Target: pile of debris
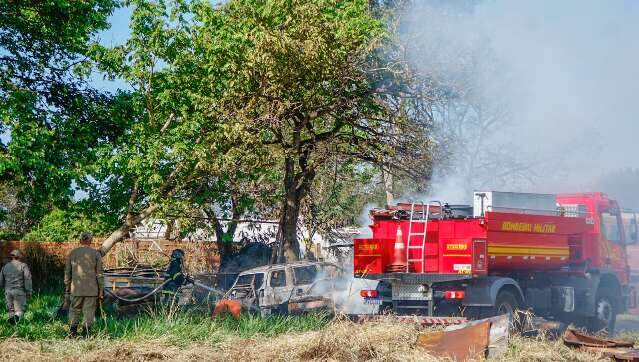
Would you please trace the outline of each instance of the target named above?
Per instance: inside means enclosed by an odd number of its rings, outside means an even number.
[[[634,349],[634,343],[630,342],[595,336],[588,335],[572,328],[568,328],[563,335],[563,342],[566,346],[592,352],[600,353],[605,356],[612,358],[616,361],[632,361],[639,362],[639,349]]]

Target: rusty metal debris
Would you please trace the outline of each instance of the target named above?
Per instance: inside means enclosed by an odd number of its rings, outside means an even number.
[[[612,339],[587,335],[572,328],[568,328],[564,333],[563,340],[565,345],[573,347],[584,347],[607,348],[633,347],[634,343],[630,342],[620,341]]]
[[[495,357],[506,351],[509,337],[509,321],[508,316],[504,315],[491,318],[468,322],[463,322],[460,324],[452,325],[441,331],[432,331],[421,333],[417,339],[417,345],[427,350],[428,354],[438,357],[446,357],[451,358],[457,361],[465,361],[488,357]]]
[[[563,335],[563,343],[567,346],[593,352],[601,353],[605,356],[613,358],[617,361],[635,361],[639,362],[639,350],[633,348],[635,343],[588,335],[583,333],[572,328],[568,328]]]
[[[464,361],[481,358],[485,357],[488,348],[491,322],[484,321],[479,323],[467,326],[456,330],[448,331],[437,331],[422,333],[417,337],[417,346],[421,347],[427,350],[428,354],[437,357],[451,358],[458,361]]]
[[[487,356],[491,357],[495,357],[500,355],[506,351],[508,346],[508,341],[510,334],[511,321],[507,314],[488,318],[469,322],[458,325],[450,325],[444,330],[451,331],[486,322],[490,323],[489,345],[487,351]]]

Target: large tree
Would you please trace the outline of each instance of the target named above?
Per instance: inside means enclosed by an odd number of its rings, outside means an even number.
[[[413,123],[409,113],[394,114],[388,102],[391,96],[401,97],[401,89],[394,80],[398,75],[382,55],[386,37],[386,29],[383,22],[372,13],[368,1],[361,0],[348,2],[333,0],[312,1],[231,1],[204,21],[211,39],[203,49],[206,58],[211,62],[211,84],[215,86],[220,79],[227,79],[226,86],[214,97],[208,98],[209,114],[232,127],[240,128],[252,137],[245,141],[267,149],[279,159],[282,178],[282,193],[279,219],[282,248],[281,258],[296,260],[299,256],[297,229],[302,201],[306,198],[320,167],[330,160],[331,155],[338,154],[377,164],[390,163],[395,155],[403,152],[424,160],[429,158],[429,142],[420,131],[422,127]],[[408,170],[423,174],[429,171],[425,168]]]

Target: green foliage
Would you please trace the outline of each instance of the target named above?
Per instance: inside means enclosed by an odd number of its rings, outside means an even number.
[[[105,134],[104,130],[113,130],[108,112],[110,98],[88,87],[85,81],[91,68],[87,57],[91,42],[96,33],[108,27],[107,17],[118,4],[117,0],[89,0],[85,1],[51,0],[27,0],[23,1],[0,1],[0,132],[10,135],[7,141],[0,143],[0,179],[11,183],[16,189],[18,198],[25,201],[27,207],[23,215],[28,225],[37,221],[55,205],[65,207],[71,200],[73,193],[71,189],[72,183],[83,176],[82,167],[91,160],[93,143]]]
[[[130,1],[133,11],[130,24],[132,35],[125,44],[111,49],[95,46],[92,50],[93,57],[102,71],[109,76],[124,79],[133,90],[120,96],[121,107],[127,114],[117,126],[124,131],[117,136],[100,142],[96,147],[97,159],[91,170],[91,182],[83,183],[93,201],[106,212],[119,214],[123,216],[131,215],[152,204],[162,204],[170,196],[188,185],[199,167],[199,161],[210,157],[203,145],[204,120],[197,104],[197,91],[201,86],[197,70],[192,67],[190,62],[193,50],[190,37],[192,26],[184,17],[183,6],[178,2]]]
[[[206,216],[220,243],[232,240],[236,224],[221,225],[218,219],[251,216],[286,219],[285,230],[296,228],[300,207],[311,191],[320,193],[305,209],[310,218],[324,225],[360,213],[355,211],[380,194],[377,182],[379,165],[389,168],[406,159],[417,160],[418,167],[406,167],[421,176],[429,172],[430,144],[410,105],[402,60],[384,54],[392,40],[386,23],[387,7],[371,1],[234,0],[214,5],[209,0],[131,0],[130,38],[123,44],[108,49],[92,41],[97,31],[108,27],[106,18],[120,2],[113,0],[91,0],[78,3],[63,0],[1,3],[0,14],[14,17],[0,19],[0,31],[9,36],[0,43],[8,58],[0,57],[0,98],[5,101],[0,110],[3,129],[11,133],[11,140],[0,148],[0,179],[11,182],[30,222],[14,230],[30,230],[28,240],[73,240],[79,231],[88,230],[100,235],[119,224],[124,231],[150,215],[179,220],[183,232],[203,227],[200,217]],[[128,90],[102,95],[83,83],[94,68],[110,79],[123,79]],[[87,200],[73,202],[73,185],[88,194]],[[342,177],[330,178],[335,159]],[[0,212],[7,221],[9,213]]]
[[[252,143],[255,149],[266,149],[277,162],[283,198],[280,211],[281,229],[288,258],[295,258],[297,222],[301,203],[307,198],[315,178],[333,157],[341,156],[349,162],[389,166],[407,165],[403,160],[415,161],[403,169],[419,178],[429,174],[430,143],[424,130],[410,111],[394,106],[404,98],[408,87],[404,84],[403,63],[385,55],[384,50],[390,39],[384,22],[371,11],[369,1],[343,1],[329,0],[313,1],[250,1],[231,1],[218,10],[204,4],[196,8],[197,19],[201,21],[204,35],[196,38],[206,63],[201,66],[208,70],[209,95],[204,97],[210,117],[224,122],[225,127],[236,129],[252,135],[244,141]]]
[[[227,86],[223,79],[209,79],[210,73],[222,65],[210,62],[202,51],[207,38],[218,35],[209,33],[202,26],[202,17],[211,15],[217,17],[217,11],[208,7],[205,15],[199,16],[197,10],[206,2],[162,1],[138,1],[129,2],[133,10],[130,25],[132,33],[126,44],[110,49],[97,46],[92,47],[92,56],[106,75],[126,80],[133,90],[120,98],[127,117],[117,126],[124,131],[118,136],[106,139],[96,145],[96,161],[91,168],[89,182],[83,182],[82,186],[89,194],[89,204],[106,214],[117,214],[126,222],[133,220],[142,210],[153,209],[158,217],[168,214],[171,219],[179,219],[181,214],[210,216],[214,218],[234,218],[254,207],[257,196],[272,194],[272,188],[264,187],[273,170],[273,161],[265,151],[249,142],[253,137],[238,126],[225,123],[217,117],[210,115],[204,98],[214,97]],[[187,217],[179,223],[185,232],[202,225]],[[220,240],[228,233],[217,224],[214,228]]]
[[[77,240],[79,236],[82,232],[90,232],[95,236],[103,236],[112,230],[113,225],[106,222],[98,215],[92,215],[88,216],[76,211],[55,209],[43,217],[41,221],[24,236],[24,241],[47,241],[60,242]]]

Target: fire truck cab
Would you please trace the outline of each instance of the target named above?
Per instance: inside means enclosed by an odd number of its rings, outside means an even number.
[[[439,202],[403,204],[371,211],[373,237],[354,239],[354,272],[357,277],[378,280],[389,292],[383,306],[401,314],[424,314],[432,316],[464,316],[474,318],[513,312],[520,309],[526,309],[546,318],[582,325],[594,331],[604,330],[613,331],[617,314],[635,305],[634,293],[630,285],[626,246],[637,242],[637,218],[623,213],[618,204],[602,193],[561,194],[557,195],[489,191],[474,192],[474,205],[450,205]]]

